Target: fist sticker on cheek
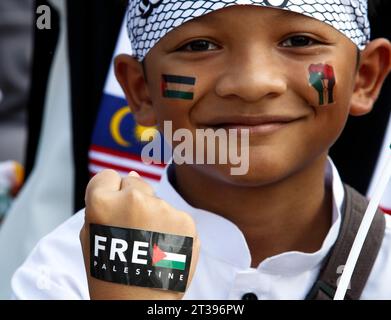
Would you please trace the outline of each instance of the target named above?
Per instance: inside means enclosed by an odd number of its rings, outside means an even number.
[[[172,99],[193,100],[194,96],[194,86],[196,82],[196,78],[192,77],[183,76],[175,75],[167,75],[163,74],[162,77],[161,89],[163,97]]]
[[[334,103],[334,90],[336,82],[334,71],[333,67],[328,64],[324,64],[318,63],[320,64],[311,64],[308,69],[309,73],[309,83],[312,88],[317,91],[318,97],[318,106],[322,106],[332,104]]]
[[[173,291],[184,292],[187,286],[192,254],[193,238],[189,237],[133,229],[129,229],[92,224],[90,224],[90,270],[91,276],[101,280],[120,284],[169,290]]]

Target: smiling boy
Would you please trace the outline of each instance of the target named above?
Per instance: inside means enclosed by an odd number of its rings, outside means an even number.
[[[174,130],[185,128],[192,132],[195,140],[197,129],[249,130],[249,171],[244,175],[231,175],[232,164],[169,164],[156,191],[134,173],[122,179],[115,171],[104,171],[93,178],[86,191],[86,211],[78,214],[43,240],[13,278],[14,295],[18,298],[101,298],[128,299],[181,298],[183,293],[105,282],[91,276],[90,251],[91,224],[150,231],[193,238],[189,279],[185,298],[198,299],[258,298],[263,299],[305,299],[312,288],[335,245],[347,210],[344,202],[351,191],[345,188],[328,154],[330,148],[342,132],[349,115],[360,116],[370,112],[391,66],[391,44],[383,38],[370,41],[365,1],[316,1],[255,1],[129,1],[128,25],[135,56],[121,55],[116,58],[116,74],[139,125],[164,128],[164,121],[171,121]],[[391,298],[391,256],[391,221],[387,216],[383,241],[362,294],[361,299]],[[55,274],[47,277],[48,289],[37,289],[34,284],[39,266]],[[184,83],[170,88],[171,95],[167,94],[168,80]],[[104,250],[101,242],[95,242],[95,247]],[[57,247],[56,259],[49,254]],[[82,248],[78,244],[79,229]],[[188,79],[192,79],[190,92]]]

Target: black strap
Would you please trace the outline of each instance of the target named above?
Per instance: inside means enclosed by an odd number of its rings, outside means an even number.
[[[368,200],[354,189],[345,184],[345,195],[343,209],[343,219],[342,224],[338,238],[334,246],[329,255],[326,263],[320,272],[318,279],[305,299],[309,300],[332,300],[335,294],[337,286],[337,282],[340,277],[361,222],[368,205]],[[364,288],[380,248],[384,234],[385,228],[385,219],[383,211],[377,210],[377,211],[359,257],[350,283],[350,287],[347,291],[345,299],[350,300],[358,300]]]

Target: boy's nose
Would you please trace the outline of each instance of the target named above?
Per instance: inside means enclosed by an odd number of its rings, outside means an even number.
[[[215,89],[217,94],[221,97],[237,97],[247,102],[255,102],[267,96],[277,96],[283,94],[287,88],[285,73],[280,64],[272,57],[272,53],[264,54],[266,53],[256,53],[237,56],[230,63],[226,64],[226,67],[218,79]]]

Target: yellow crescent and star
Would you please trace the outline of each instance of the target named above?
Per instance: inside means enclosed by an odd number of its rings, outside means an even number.
[[[132,113],[130,107],[128,106],[124,106],[114,113],[114,114],[110,122],[110,131],[111,135],[115,142],[121,146],[125,147],[129,147],[131,146],[131,142],[125,139],[121,133],[120,128],[122,122],[124,118]],[[146,127],[136,124],[134,131],[134,134],[137,140],[141,142],[141,137],[144,131],[145,131],[151,128],[152,127]]]

